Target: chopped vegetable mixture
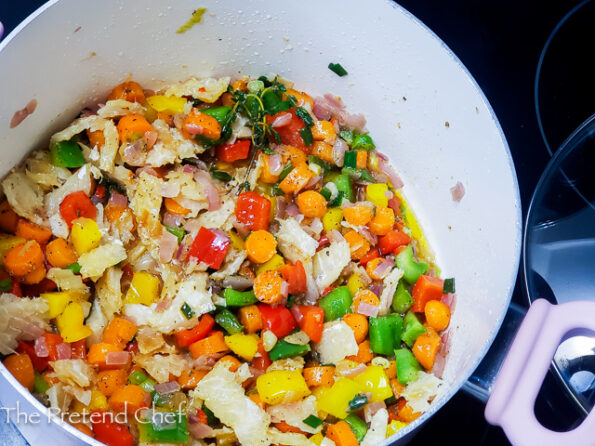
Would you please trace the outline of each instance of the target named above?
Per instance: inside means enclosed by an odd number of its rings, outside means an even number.
[[[327,445],[375,445],[421,416],[438,394],[448,346],[445,341],[455,289],[454,279],[443,280],[413,214],[400,193],[401,181],[366,130],[364,116],[348,113],[341,100],[329,94],[316,98],[296,89],[288,80],[263,76],[257,79],[190,79],[150,93],[131,79],[115,87],[102,105],[84,110],[68,127],[52,136],[47,147],[32,153],[3,179],[0,215],[0,349],[5,367],[45,405],[61,412],[74,427],[108,445],[158,444]],[[340,75],[347,74],[338,63],[330,68]],[[127,414],[128,418],[109,418],[108,414]]]

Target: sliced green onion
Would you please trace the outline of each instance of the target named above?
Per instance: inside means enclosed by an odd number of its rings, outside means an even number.
[[[248,81],[247,87],[249,92],[252,93],[256,93],[265,88],[264,83],[263,81],[259,80],[253,80],[249,82]]]
[[[358,394],[349,402],[349,406],[350,410],[354,411],[368,403],[368,399],[366,395]]]
[[[341,77],[347,75],[348,73],[345,69],[340,63],[329,63],[328,68],[336,74]]]
[[[272,196],[280,196],[284,195],[284,193],[279,187],[279,183],[274,183],[271,189]]]
[[[309,163],[313,163],[318,165],[324,169],[326,171],[333,169],[334,166],[330,163],[326,161],[325,161],[318,157],[314,155],[308,155],[308,159],[307,157]]]
[[[334,200],[330,203],[329,204],[330,207],[337,207],[341,205],[343,200],[344,194],[344,192],[340,190]]]
[[[0,290],[3,292],[7,292],[11,290],[12,286],[12,281],[10,278],[6,278],[0,281]]]
[[[69,265],[64,269],[69,269],[73,271],[74,274],[79,274],[81,270],[81,265],[77,262],[74,263]]]
[[[310,147],[313,143],[313,136],[310,127],[306,126],[307,127],[302,128],[299,132],[306,146]]]
[[[289,173],[293,170],[293,165],[291,162],[285,166],[282,170],[279,177],[281,181],[285,179]]]
[[[188,320],[192,318],[195,314],[195,312],[185,301],[184,303],[180,309],[181,311]]]
[[[166,225],[164,225],[164,226],[168,232],[169,232],[178,238],[178,242],[181,243],[186,233],[184,229],[183,228],[179,228]]]
[[[274,155],[275,153],[275,151],[269,147],[264,147],[261,149],[265,154],[270,155]]]
[[[451,293],[455,293],[455,279],[453,278],[448,278],[444,280],[443,288],[443,292],[446,294]]]
[[[346,151],[344,157],[344,167],[352,168],[356,168],[357,160],[357,152],[355,151]]]
[[[323,187],[320,191],[320,194],[324,196],[327,201],[330,200],[332,193],[328,189]]]
[[[308,417],[303,420],[303,423],[315,429],[322,425],[323,424],[323,420],[314,415],[309,415]]]

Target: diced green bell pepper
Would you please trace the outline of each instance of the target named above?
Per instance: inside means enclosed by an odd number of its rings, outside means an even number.
[[[42,376],[42,375],[36,372],[35,371],[34,384],[33,393],[43,394],[48,390],[50,386],[49,385]]]
[[[253,290],[241,292],[231,288],[227,288],[223,290],[223,296],[225,299],[228,307],[234,307],[250,305],[258,302]]]
[[[304,355],[306,353],[310,351],[310,347],[309,344],[302,345],[294,344],[288,342],[283,339],[280,339],[269,353],[269,358],[273,361],[286,358]]]
[[[132,384],[136,385],[140,385],[142,383],[147,380],[148,377],[144,372],[140,371],[135,371],[128,376],[128,381]]]
[[[399,315],[395,314],[390,314],[385,316],[373,317],[369,318],[369,328],[370,348],[374,353],[386,355],[392,355],[394,349],[400,345],[401,336],[403,321]]]
[[[358,442],[361,442],[365,436],[368,430],[366,423],[358,416],[355,414],[350,414],[343,420],[348,423]]]
[[[353,142],[350,146],[355,150],[362,150],[371,151],[376,147],[371,137],[367,134],[361,134],[354,137]]]
[[[401,340],[410,347],[412,347],[416,339],[422,334],[426,332],[426,328],[422,324],[417,317],[412,311],[408,311],[404,318],[404,323],[403,332],[401,336]]]
[[[230,334],[234,334],[242,332],[244,327],[239,322],[235,316],[231,311],[227,309],[223,309],[216,315],[215,319],[216,323],[226,330]]]
[[[273,115],[280,112],[289,110],[290,106],[289,102],[282,100],[279,93],[273,90],[267,90],[262,94],[261,99],[264,107],[265,113]]]
[[[343,130],[345,131],[340,131],[339,135],[341,139],[343,139],[347,144],[351,146],[353,144],[354,138],[354,133],[353,131],[349,131]]]
[[[175,412],[157,411],[153,411],[153,418],[144,422],[138,424],[140,437],[140,442],[157,443],[185,443],[189,441],[189,437],[187,415]]]
[[[404,272],[403,276],[409,284],[414,284],[418,280],[421,275],[426,273],[428,269],[428,264],[421,262],[416,262],[413,258],[413,253],[412,246],[408,245],[405,249],[398,254],[396,258],[396,266]]]
[[[392,306],[393,311],[397,313],[404,313],[410,308],[413,303],[413,299],[411,295],[404,284],[403,281],[399,281],[398,285],[393,297]]]
[[[417,373],[422,370],[422,367],[416,359],[411,351],[405,348],[402,348],[395,351],[395,357],[398,381],[403,384],[407,384],[410,382],[417,380]]]
[[[332,181],[337,187],[338,191],[343,192],[345,198],[349,201],[354,202],[354,194],[350,177],[348,174],[343,173],[335,177]]]
[[[336,320],[351,312],[352,296],[347,286],[343,286],[335,288],[331,291],[318,302],[318,306],[324,310],[325,316],[324,318],[325,322]]]
[[[155,382],[153,379],[149,378],[147,378],[138,385],[144,390],[148,392],[154,392],[154,388]]]
[[[80,147],[75,141],[60,141],[62,142],[55,143],[50,146],[50,156],[52,164],[59,167],[70,168],[77,168],[83,166],[86,162]]]

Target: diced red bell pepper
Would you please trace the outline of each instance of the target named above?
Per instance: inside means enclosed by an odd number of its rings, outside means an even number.
[[[52,333],[44,333],[43,335],[46,339],[46,344],[48,352],[48,358],[50,361],[54,361],[58,359],[58,355],[56,349],[57,345],[64,343],[63,339],[60,335]]]
[[[284,306],[280,305],[275,307],[265,304],[260,304],[258,307],[261,313],[264,327],[274,333],[276,337],[280,339],[293,331],[296,326],[296,322],[290,311]]]
[[[291,312],[296,320],[300,328],[308,335],[311,340],[316,343],[320,342],[322,335],[324,320],[324,310],[320,307],[316,306],[294,305],[291,308]]]
[[[71,359],[81,359],[86,360],[87,352],[86,345],[86,341],[87,340],[83,339],[72,343],[70,343],[72,355],[71,353]]]
[[[217,158],[225,162],[231,163],[238,160],[242,160],[248,158],[250,150],[251,140],[238,140],[231,144],[222,145],[217,147]]]
[[[215,323],[214,318],[208,313],[201,316],[199,323],[195,327],[191,329],[186,329],[179,331],[175,333],[177,343],[179,347],[184,347],[188,346],[193,343],[206,337],[213,327]]]
[[[413,312],[424,312],[426,303],[432,300],[441,300],[443,293],[444,282],[442,279],[425,275],[421,275],[413,287],[412,294],[414,301],[411,308]]]
[[[238,197],[235,208],[235,213],[237,221],[245,225],[250,229],[254,231],[259,230],[267,230],[269,225],[271,203],[267,198],[252,191],[248,191],[240,194]]]
[[[327,287],[321,292],[321,297],[323,297],[329,293],[334,289],[338,287],[335,285],[331,285]]]
[[[378,243],[379,248],[382,255],[386,255],[392,253],[394,253],[397,248],[401,246],[407,245],[412,242],[410,236],[402,232],[398,231],[392,231],[387,234],[379,238]]]
[[[42,281],[36,284],[22,284],[21,287],[22,291],[22,295],[29,297],[36,297],[43,293],[56,290],[57,286],[55,282],[45,277]]]
[[[291,119],[288,124],[284,125],[285,126],[275,128],[280,137],[282,144],[290,145],[296,147],[309,154],[311,151],[311,147],[307,147],[299,131],[305,127],[304,121],[296,115],[294,107],[289,110],[280,112],[274,115],[267,115],[266,118],[268,124],[272,124],[277,117],[290,113],[291,115]]]
[[[328,245],[330,245],[330,240],[329,240],[327,235],[326,234],[322,236],[321,236],[318,242],[318,245],[317,250],[321,250],[323,248]]]
[[[208,418],[206,414],[203,410],[199,409],[196,409],[196,411],[195,415],[199,423],[206,424],[208,423]]]
[[[306,274],[302,264],[299,260],[293,265],[287,265],[280,269],[280,273],[284,279],[288,282],[288,294],[294,294],[305,293],[307,290]]]
[[[72,225],[72,221],[80,217],[85,217],[95,219],[97,210],[88,196],[82,191],[77,191],[66,196],[62,201],[59,208],[62,216],[70,228]]]
[[[42,358],[37,356],[34,346],[24,341],[18,341],[18,346],[16,350],[19,353],[23,353],[27,354],[30,358],[32,362],[34,368],[38,373],[42,373],[48,366],[48,358]]]
[[[109,413],[101,411],[92,411],[90,418],[95,439],[109,446],[133,446],[134,442],[133,437],[125,425],[115,422]]]
[[[365,267],[367,263],[375,258],[379,257],[380,255],[378,248],[373,248],[368,251],[360,260],[360,264]]]
[[[203,262],[210,267],[217,270],[221,265],[225,257],[230,245],[230,239],[222,231],[201,227],[188,252],[189,258],[194,258],[199,262]]]
[[[106,190],[105,186],[101,185],[100,185],[96,187],[95,194],[94,194],[99,200],[103,200],[105,198],[106,194]]]
[[[255,356],[252,361],[251,365],[258,370],[266,370],[270,366],[272,362],[267,351],[264,348],[262,340],[259,340],[257,352],[260,356]]]
[[[133,343],[132,341],[127,343],[125,350],[132,353],[136,354],[140,353],[139,352],[138,342],[134,341]]]

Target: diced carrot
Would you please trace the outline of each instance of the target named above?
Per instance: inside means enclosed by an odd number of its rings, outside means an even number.
[[[86,132],[91,148],[97,147],[100,150],[103,146],[105,143],[105,138],[104,134],[102,130],[90,131],[92,130],[87,129]]]
[[[200,381],[208,372],[208,370],[202,370],[192,369],[183,371],[181,375],[177,378],[177,382],[183,390],[190,390],[195,388]]]
[[[413,354],[420,364],[427,370],[431,370],[434,364],[437,353],[441,345],[441,338],[432,327],[427,327],[427,331],[419,336],[416,340],[412,349]]]
[[[306,185],[314,175],[313,171],[309,169],[306,163],[302,163],[295,166],[287,176],[280,182],[279,187],[284,193],[289,194],[296,194],[301,191],[302,188],[306,186]]]
[[[366,340],[358,345],[358,351],[357,355],[348,356],[347,359],[355,361],[361,363],[365,364],[370,362],[374,358],[374,354],[371,350],[369,340]]]
[[[127,374],[125,370],[121,369],[117,369],[113,370],[108,370],[100,371],[97,376],[97,388],[107,397],[111,396],[114,392],[120,388],[124,387],[127,383]]]
[[[388,368],[385,369],[386,374],[389,379],[397,378],[396,361],[394,360],[390,360],[389,363],[390,364]]]
[[[444,281],[442,279],[425,275],[421,275],[415,284],[412,291],[412,295],[414,302],[411,308],[413,312],[424,312],[426,304],[431,300],[440,300],[443,294]]]
[[[449,307],[440,301],[438,300],[431,300],[426,303],[424,310],[426,321],[429,326],[433,328],[437,331],[441,331],[447,328],[450,322],[450,317],[451,315]]]
[[[314,107],[314,102],[311,96],[304,92],[299,91],[291,88],[286,89],[286,95],[291,95],[295,97],[297,102],[297,106],[302,107],[308,104],[310,111]]]
[[[415,421],[422,414],[419,412],[414,412],[413,408],[403,399],[404,404],[399,402],[398,409],[398,416],[401,421],[408,423]]]
[[[279,174],[275,174],[271,173],[269,166],[268,160],[271,155],[265,154],[260,154],[260,160],[262,167],[260,177],[260,181],[267,184],[272,184],[276,183],[279,179]]]
[[[367,317],[361,314],[353,313],[349,313],[344,315],[342,319],[353,330],[355,339],[358,344],[362,343],[366,339],[368,332],[368,322]]]
[[[23,277],[18,279],[24,284],[31,285],[37,284],[43,281],[47,272],[44,266],[39,268],[32,271]]]
[[[311,129],[312,131],[313,139],[316,141],[325,141],[326,143],[333,144],[336,140],[336,130],[333,124],[329,121],[326,121],[316,121]]]
[[[303,373],[306,383],[310,387],[327,386],[331,387],[334,383],[334,377],[335,367],[329,366],[316,366],[312,367],[307,367],[303,369]]]
[[[389,382],[395,398],[399,398],[401,395],[405,387],[395,376],[394,378],[390,378]]]
[[[395,221],[395,217],[394,212],[391,208],[387,207],[376,207],[376,214],[369,224],[370,229],[373,234],[380,236],[385,235],[390,232],[393,228]]]
[[[87,357],[87,361],[89,364],[98,365],[102,366],[106,364],[106,354],[112,352],[118,352],[124,349],[118,345],[106,343],[98,343],[90,345]]]
[[[200,134],[201,135],[212,140],[217,140],[220,138],[222,129],[220,123],[213,117],[204,113],[202,113],[194,107],[186,117],[183,123],[183,134],[187,137],[192,137],[192,135]]]
[[[285,165],[290,161],[294,167],[300,164],[305,164],[307,159],[307,155],[303,151],[296,147],[289,145],[283,146],[282,161],[283,165]]]
[[[221,358],[220,358],[218,362],[224,363],[225,362],[229,364],[228,369],[233,372],[237,371],[240,366],[241,366],[241,362],[235,357],[232,355],[226,355]]]
[[[272,304],[279,302],[282,297],[282,288],[284,280],[279,272],[274,270],[268,270],[258,274],[254,280],[253,288],[256,297],[261,303]]]
[[[348,423],[344,421],[338,421],[340,422],[331,425],[327,428],[326,432],[326,436],[335,443],[336,446],[358,446],[358,441],[350,427]]]
[[[367,263],[365,268],[368,275],[374,280],[381,280],[384,278],[375,273],[376,268],[383,262],[387,259],[381,257],[377,257],[367,262]]]
[[[345,207],[343,210],[343,216],[347,222],[357,226],[366,225],[371,221],[374,216],[374,211],[371,206],[361,205],[354,205],[356,206]]]
[[[333,158],[333,146],[327,142],[321,141],[315,141],[312,146],[312,150],[311,154],[323,160],[332,164],[336,164]]]
[[[103,342],[113,344],[119,346],[122,350],[126,345],[126,344],[132,340],[137,331],[137,325],[128,320],[115,316],[105,329],[103,333]]]
[[[369,251],[370,247],[370,243],[360,234],[354,230],[350,229],[347,233],[343,234],[345,239],[349,245],[352,259],[357,260],[361,258]]]
[[[228,351],[229,349],[224,340],[224,337],[222,331],[216,331],[209,336],[194,343],[189,346],[189,350],[193,357],[197,358],[204,355],[211,355]]]
[[[109,404],[112,410],[119,413],[126,412],[129,414],[133,414],[142,407],[146,407],[145,398],[146,393],[144,389],[137,385],[130,384],[116,390],[111,396],[109,400]]]
[[[32,391],[34,386],[35,374],[34,368],[30,357],[25,353],[20,354],[14,354],[7,357],[3,362],[4,365],[17,380],[21,384],[30,391]]]
[[[327,201],[322,194],[316,191],[309,190],[298,194],[296,201],[301,213],[306,217],[311,218],[322,218],[327,210]]]
[[[259,407],[264,410],[266,406],[265,404],[260,397],[261,396],[257,393],[255,393],[250,395],[249,394],[249,399],[250,399]]]
[[[145,102],[145,97],[144,92],[142,88],[137,82],[131,81],[125,81],[114,88],[107,98],[109,100],[123,99],[130,102],[136,102],[141,103]]]
[[[361,151],[357,151],[356,158],[356,168],[361,169],[366,169],[367,165],[367,159],[368,155],[366,151],[360,150]]]
[[[68,241],[62,238],[57,238],[47,244],[45,252],[47,261],[53,266],[59,268],[64,268],[76,262],[77,260],[77,256],[72,246],[68,242]]]
[[[5,253],[3,260],[6,270],[12,275],[18,277],[23,277],[35,271],[41,270],[45,273],[43,252],[39,243],[34,240],[29,240],[23,244],[17,245]]]
[[[256,263],[264,263],[271,259],[276,254],[277,242],[274,236],[269,232],[265,230],[258,230],[250,233],[245,241],[245,248],[249,259]]]
[[[370,305],[375,306],[380,305],[380,300],[375,293],[370,290],[366,289],[360,289],[356,294],[353,300],[352,305],[353,311],[357,313],[359,305],[363,302]]]
[[[78,430],[86,435],[87,435],[92,438],[94,438],[94,434],[91,428],[88,427],[88,426],[81,422],[72,422],[74,423],[69,423]]]
[[[247,333],[255,333],[262,330],[263,326],[262,317],[260,311],[256,305],[250,305],[239,308],[239,314],[240,322],[245,328]]]
[[[175,125],[172,113],[167,111],[159,111],[161,112],[157,112],[157,119],[160,119],[166,122],[169,127],[173,127]]]
[[[120,140],[120,143],[128,142],[142,138],[146,132],[152,131],[154,129],[151,125],[142,115],[136,114],[131,114],[121,117],[117,125],[117,128]]]
[[[290,425],[285,421],[282,421],[277,423],[273,423],[274,427],[281,432],[286,433],[304,433],[302,430],[294,426]]]
[[[164,205],[168,212],[176,215],[180,215],[184,216],[190,212],[190,210],[180,205],[175,199],[169,197],[164,199]]]
[[[19,219],[18,215],[12,209],[8,201],[5,201],[0,204],[0,229],[4,232],[10,233],[14,234],[16,230]]]
[[[230,86],[232,87],[233,91],[247,91],[247,85],[248,81],[247,78],[241,78],[231,82]]]

